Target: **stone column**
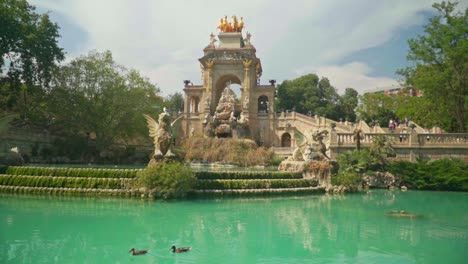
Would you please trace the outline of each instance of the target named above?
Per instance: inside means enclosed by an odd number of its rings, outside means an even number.
[[[250,67],[252,63],[252,60],[243,60],[244,70],[244,87],[243,91],[242,102],[246,102],[247,100],[247,103],[243,103],[243,112],[247,112],[248,114],[248,108],[250,104]]]
[[[410,130],[409,139],[409,144],[410,152],[409,161],[414,162],[416,161],[418,154],[416,150],[419,148],[418,135],[414,129],[412,129]]]
[[[190,98],[186,93],[184,100],[184,114],[185,118],[189,118],[188,117],[190,113]]]
[[[212,70],[214,63],[214,61],[206,61],[205,64],[205,68],[207,71],[207,84],[205,93],[205,101],[206,103],[208,97],[210,99],[208,99],[210,103],[207,105],[205,105],[205,112],[211,113],[211,103],[213,99],[212,96]]]

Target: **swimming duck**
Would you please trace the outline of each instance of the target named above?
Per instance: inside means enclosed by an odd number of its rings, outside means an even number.
[[[420,215],[411,213],[407,211],[402,210],[400,211],[396,210],[392,210],[392,211],[385,212],[385,215],[396,217],[416,218],[420,217]]]
[[[176,246],[172,246],[171,249],[173,253],[181,253],[189,251],[192,248],[190,247],[184,247],[176,248]]]
[[[133,247],[129,252],[133,253],[131,254],[135,256],[138,255],[143,255],[149,252],[147,251],[149,250],[135,250]]]

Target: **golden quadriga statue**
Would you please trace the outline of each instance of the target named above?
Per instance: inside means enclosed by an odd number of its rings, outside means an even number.
[[[149,135],[153,138],[155,147],[153,156],[150,161],[149,165],[153,164],[164,159],[173,159],[177,158],[173,150],[175,139],[176,138],[182,116],[178,118],[171,122],[171,117],[166,108],[164,108],[163,112],[159,116],[158,121],[155,120],[148,115],[144,115],[146,119],[149,130]]]
[[[236,16],[232,16],[232,22],[230,23],[228,22],[227,17],[228,16],[224,16],[224,17],[220,19],[220,23],[219,23],[217,28],[220,29],[221,32],[229,33],[230,32],[241,32],[244,27],[243,17],[239,18],[241,19],[239,21]]]

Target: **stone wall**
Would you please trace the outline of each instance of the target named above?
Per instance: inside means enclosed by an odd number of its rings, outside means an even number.
[[[64,140],[62,137],[54,135],[45,130],[26,128],[13,128],[0,138],[0,152],[7,152],[14,147],[18,147],[27,162],[40,163],[81,163],[85,160],[76,159],[74,160],[67,157],[57,155],[52,150],[56,149],[55,142],[62,140]],[[130,147],[134,148],[134,154],[129,158],[143,164],[149,157],[154,148],[148,138],[148,144],[132,144],[128,145],[120,144],[114,144],[110,148],[123,150],[126,148]],[[92,150],[96,144],[94,140],[88,140],[87,145],[88,149]],[[45,152],[50,153],[50,155],[44,156]],[[101,153],[102,155],[111,154],[113,153]]]
[[[396,152],[396,156],[388,158],[395,160],[401,160],[416,161],[419,159],[426,160],[430,160],[446,158],[456,158],[468,163],[468,133],[418,133],[415,131],[411,131],[405,134],[399,133],[364,133],[364,139],[360,142],[363,148],[370,146],[374,137],[378,135],[382,135],[386,137]],[[357,148],[352,133],[338,133],[332,132],[330,148],[332,158],[334,158],[339,154]]]

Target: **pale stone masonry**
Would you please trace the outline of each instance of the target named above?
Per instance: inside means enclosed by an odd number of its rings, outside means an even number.
[[[320,116],[309,116],[294,112],[283,112],[278,114],[275,110],[274,101],[276,86],[273,80],[270,84],[260,85],[260,79],[262,72],[261,60],[256,56],[256,49],[251,42],[251,36],[248,32],[244,37],[242,32],[220,33],[216,36],[212,34],[209,45],[203,50],[204,54],[199,60],[203,84],[194,86],[189,80],[184,87],[185,97],[183,128],[183,137],[200,136],[204,135],[206,123],[217,116],[216,110],[223,91],[229,88],[230,84],[237,84],[241,86],[241,93],[232,111],[232,116],[246,120],[250,131],[249,138],[266,147],[272,147],[278,154],[286,156],[291,155],[293,149],[299,145],[297,135],[304,135],[315,130],[328,130],[330,136],[327,143],[331,157],[348,150],[355,148],[352,131],[356,128],[360,128],[364,133],[363,147],[368,146],[376,134],[385,135],[392,143],[397,152],[395,159],[402,159],[414,161],[418,158],[436,159],[444,157],[456,157],[468,162],[468,134],[443,134],[433,128],[429,136],[427,131],[418,126],[412,129],[408,127],[401,127],[392,133],[377,126],[371,128],[364,122],[355,123],[334,121]]]

